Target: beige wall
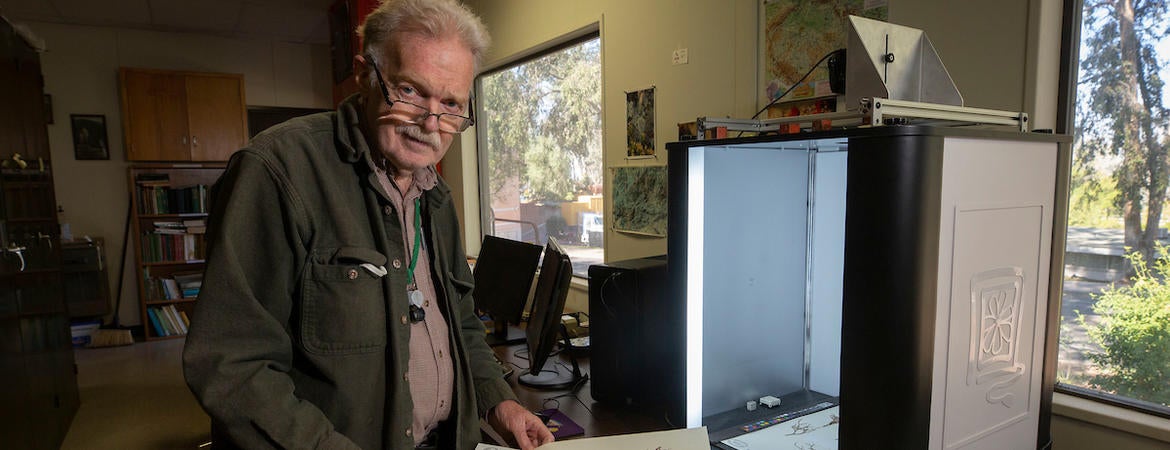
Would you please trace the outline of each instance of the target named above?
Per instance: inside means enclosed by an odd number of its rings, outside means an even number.
[[[46,93],[52,94],[54,122],[48,129],[52,160],[56,169],[55,186],[57,201],[64,209],[64,221],[70,223],[75,236],[100,236],[106,239],[110,274],[111,297],[116,294],[118,269],[129,198],[127,171],[122,139],[122,128],[116,70],[120,66],[195,71],[241,73],[245,76],[246,102],[251,105],[310,107],[326,108],[332,106],[328,46],[224,38],[193,34],[156,32],[32,22],[26,25],[46,42],[47,50],[41,57]],[[110,161],[79,161],[74,158],[69,123],[69,114],[100,114],[105,116],[110,148]],[[125,267],[121,319],[124,326],[140,323],[133,253],[128,253]]]

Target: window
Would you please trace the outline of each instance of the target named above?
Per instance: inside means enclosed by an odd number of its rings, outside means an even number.
[[[477,79],[478,135],[480,162],[481,220],[485,234],[544,245],[548,237],[555,237],[568,253],[577,276],[586,276],[588,265],[602,262],[604,237],[601,108],[600,38],[595,34],[484,74]]]
[[[1070,102],[1074,110],[1074,136],[1057,378],[1059,390],[1125,405],[1170,418],[1170,306],[1170,257],[1167,253],[1167,187],[1170,182],[1170,98],[1163,90],[1163,80],[1170,79],[1170,18],[1167,0],[1085,0],[1081,12],[1079,52],[1074,98]]]

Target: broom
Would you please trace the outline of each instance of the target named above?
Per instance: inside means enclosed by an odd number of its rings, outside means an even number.
[[[120,307],[122,298],[124,270],[131,215],[132,202],[128,205],[124,233],[124,238],[119,267],[118,287],[112,324],[103,327],[97,330],[91,335],[91,339],[87,347],[92,348],[120,346],[133,344],[134,340],[131,330],[122,328],[120,321]]]

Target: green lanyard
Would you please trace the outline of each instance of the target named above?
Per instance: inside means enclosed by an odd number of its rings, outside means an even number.
[[[408,285],[414,285],[414,271],[416,267],[421,245],[421,223],[420,198],[415,198],[414,201],[415,212],[414,217],[414,224],[415,236],[411,259],[409,264],[408,281]],[[416,285],[414,289],[418,289]]]
[[[424,302],[423,294],[419,291],[417,286],[414,281],[414,271],[417,265],[422,239],[420,198],[414,199],[415,215],[414,226],[415,232],[415,236],[411,259],[409,264],[408,281],[407,291],[409,304],[409,318],[411,323],[419,323],[425,319]]]

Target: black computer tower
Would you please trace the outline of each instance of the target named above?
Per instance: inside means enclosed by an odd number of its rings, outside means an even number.
[[[591,394],[596,401],[664,413],[674,423],[681,423],[685,373],[682,355],[685,335],[683,302],[671,298],[667,291],[667,258],[663,256],[627,260],[589,266],[589,301],[591,356],[590,360]]]

